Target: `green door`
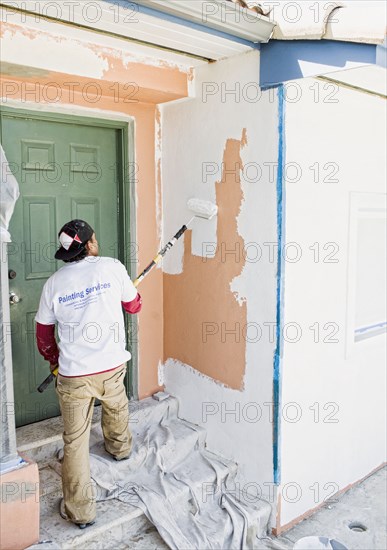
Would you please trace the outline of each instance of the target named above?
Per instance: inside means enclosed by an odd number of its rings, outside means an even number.
[[[120,129],[97,126],[95,122],[73,118],[55,119],[27,113],[22,116],[14,110],[1,113],[1,130],[2,142],[9,164],[19,183],[20,193],[10,225],[12,242],[9,246],[10,293],[14,293],[21,300],[11,305],[11,330],[14,377],[15,411],[16,423],[20,426],[58,415],[59,407],[53,384],[42,394],[35,389],[49,373],[48,363],[39,355],[35,342],[35,325],[34,320],[43,286],[48,277],[64,264],[54,259],[54,253],[58,247],[57,232],[63,224],[74,218],[84,219],[95,229],[101,255],[119,257],[118,237],[119,225],[120,168],[122,164],[120,157],[122,149]]]

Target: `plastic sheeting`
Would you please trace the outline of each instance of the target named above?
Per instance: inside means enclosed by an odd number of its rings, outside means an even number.
[[[3,242],[10,242],[10,235],[8,231],[9,223],[13,213],[16,201],[20,195],[17,181],[11,170],[1,143],[0,146],[0,156],[1,178],[1,195],[0,218],[0,240]]]
[[[172,397],[164,402],[144,425],[132,424],[133,446],[129,460],[116,462],[104,450],[102,432],[99,426],[92,429],[90,459],[91,475],[96,485],[97,501],[116,498],[133,506],[139,507],[154,525],[168,546],[173,549],[249,549],[254,547],[256,536],[265,537],[270,511],[270,504],[261,501],[252,505],[241,502],[238,486],[235,482],[236,464],[209,452],[204,446],[205,430],[179,419],[170,412]]]

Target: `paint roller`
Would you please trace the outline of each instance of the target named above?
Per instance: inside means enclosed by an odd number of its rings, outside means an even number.
[[[218,211],[218,206],[210,201],[203,200],[196,198],[192,198],[187,203],[187,208],[195,215],[184,225],[183,225],[170,241],[159,251],[157,255],[133,282],[134,286],[137,287],[140,283],[153,269],[162,259],[170,249],[174,246],[177,241],[185,232],[196,218],[200,218],[210,220],[216,216]],[[48,387],[58,374],[58,367],[53,370],[53,371],[40,385],[37,389],[41,394]]]
[[[194,212],[194,216],[184,225],[180,229],[168,243],[159,251],[157,255],[152,261],[135,280],[133,283],[136,288],[139,284],[148,274],[162,259],[168,251],[172,248],[179,238],[183,235],[195,218],[200,218],[208,220],[212,219],[218,213],[218,207],[210,201],[201,200],[197,198],[193,198],[188,201],[187,206],[190,211]]]

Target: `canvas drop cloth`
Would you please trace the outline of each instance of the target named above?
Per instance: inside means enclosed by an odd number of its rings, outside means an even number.
[[[134,417],[130,423],[133,439],[132,455],[127,461],[115,462],[104,450],[102,431],[99,425],[92,428],[90,456],[91,474],[96,485],[97,501],[115,498],[132,506],[139,507],[154,525],[168,546],[173,549],[253,549],[256,536],[265,536],[269,513],[263,518],[262,508],[254,504],[243,504],[239,502],[234,480],[236,469],[234,464],[206,450],[204,444],[205,431],[201,428],[181,420],[170,412],[170,398],[156,407],[146,422],[136,423]]]

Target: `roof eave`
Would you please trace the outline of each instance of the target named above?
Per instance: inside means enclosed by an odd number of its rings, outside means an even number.
[[[207,0],[203,3],[196,0],[136,0],[137,4],[153,10],[175,16],[207,28],[223,32],[229,35],[249,41],[253,43],[265,43],[269,41],[272,36],[276,22],[271,20],[267,17],[258,14],[249,9],[244,8],[227,0]]]

